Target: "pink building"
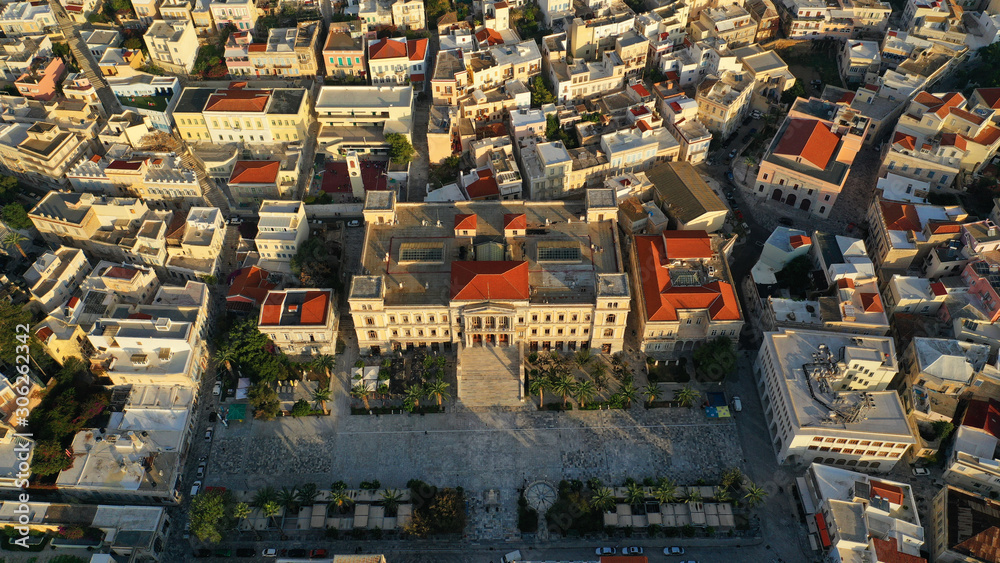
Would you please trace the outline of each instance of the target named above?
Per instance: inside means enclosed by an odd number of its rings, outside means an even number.
[[[998,290],[1000,286],[1000,265],[982,260],[978,260],[968,264],[962,274],[962,279],[968,286],[968,294],[975,298],[974,303],[979,305],[978,310],[992,323],[996,323],[1000,318],[1000,294]]]
[[[19,77],[15,82],[15,87],[22,96],[32,99],[46,101],[50,100],[57,94],[57,86],[61,77],[65,74],[66,68],[61,58],[56,57],[47,61],[40,61],[32,66],[30,70]]]

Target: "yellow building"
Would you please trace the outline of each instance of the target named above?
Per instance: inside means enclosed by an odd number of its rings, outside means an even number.
[[[228,89],[200,88],[184,88],[173,114],[175,123],[181,137],[187,141],[217,143],[243,142],[272,144],[301,141],[306,138],[309,121],[309,91],[301,88],[250,89],[232,86]]]

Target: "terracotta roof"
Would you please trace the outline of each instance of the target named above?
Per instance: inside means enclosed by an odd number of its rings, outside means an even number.
[[[1000,88],[980,88],[974,91],[982,98],[986,105],[993,109],[1000,109]]]
[[[837,287],[840,289],[852,289],[856,286],[852,278],[841,278],[837,280]]]
[[[1000,137],[1000,129],[991,125],[986,126],[981,133],[974,138],[974,142],[975,142],[981,145],[993,145]]]
[[[120,266],[114,266],[105,271],[102,277],[107,277],[128,280],[132,279],[137,275],[138,271],[137,269]]]
[[[873,537],[873,541],[877,559],[879,563],[926,563],[926,559],[905,553],[899,551],[896,541],[887,540],[883,540],[879,538]]]
[[[831,543],[827,526],[822,512],[818,512],[814,514],[817,525],[817,528],[819,532],[822,545],[825,548],[830,547]]]
[[[268,46],[264,44],[251,44],[247,46],[248,52],[266,52]]]
[[[410,61],[421,61],[425,60],[428,46],[428,39],[424,38],[422,39],[408,40],[406,45],[407,49],[407,55]]]
[[[268,292],[278,286],[268,281],[269,272],[256,266],[251,267],[240,271],[232,281],[227,294],[227,301],[240,301],[255,305],[260,304],[266,297]]]
[[[962,225],[957,222],[949,222],[932,220],[927,222],[928,230],[933,234],[960,233]]]
[[[527,228],[526,214],[523,213],[519,214],[504,214],[504,230],[513,229],[520,229],[522,230]]]
[[[36,332],[36,336],[38,340],[44,343],[54,334],[53,330],[47,326],[40,329]]]
[[[476,40],[481,44],[485,43],[485,44],[490,46],[501,45],[504,43],[503,39],[499,32],[489,28],[485,28],[475,33]]]
[[[996,526],[991,526],[972,536],[960,543],[954,546],[951,550],[960,553],[967,553],[977,560],[987,562],[995,562],[1000,561],[1000,529]]]
[[[982,124],[985,120],[985,118],[956,107],[951,107],[949,110],[950,114],[958,117],[964,120],[974,124],[978,125]]]
[[[840,139],[838,135],[830,131],[829,126],[818,120],[806,119],[792,119],[774,151],[775,154],[790,157],[799,157],[820,169],[825,169],[836,149]]]
[[[803,235],[795,235],[789,238],[789,243],[791,248],[796,249],[802,246],[811,245],[811,238],[807,236]]]
[[[941,101],[941,106],[929,108],[935,114],[942,119],[949,114],[950,110],[960,105],[965,102],[965,97],[958,93],[948,93],[937,96]]]
[[[306,325],[325,325],[332,291],[310,290],[308,291],[272,291],[268,293],[261,310],[259,325],[301,326]]]
[[[649,97],[650,95],[649,91],[641,84],[635,84],[631,86],[632,90],[636,92],[639,96],[644,97]]]
[[[915,206],[896,202],[880,201],[881,211],[888,230],[901,231],[921,231],[920,221]]]
[[[947,290],[945,286],[942,282],[934,282],[930,284],[931,292],[936,296],[944,296],[948,294]]]
[[[495,299],[504,300],[527,300],[529,296],[528,261],[453,261],[451,265],[451,299],[456,300],[470,300],[474,301]]]
[[[846,104],[848,105],[852,103],[856,95],[854,92],[844,92],[841,96],[837,101],[837,103]]]
[[[372,60],[398,58],[402,58],[407,57],[407,46],[405,42],[387,38],[383,38],[374,43],[369,45],[369,59]]]
[[[995,437],[1000,438],[1000,402],[994,399],[987,400],[970,400],[969,405],[962,421],[962,425],[983,430]]]
[[[870,498],[879,497],[885,499],[891,504],[902,505],[904,500],[903,488],[898,486],[889,484],[879,481],[872,480],[870,483],[871,487]]]
[[[954,146],[962,150],[966,150],[967,145],[965,137],[952,133],[944,133],[941,137],[941,145],[948,146]]]
[[[67,303],[67,307],[72,308],[74,308],[76,305],[80,303],[80,301],[79,297],[74,296],[69,299]]]
[[[499,195],[499,187],[490,169],[476,171],[479,178],[465,187],[466,192],[470,199],[482,199]]]
[[[662,238],[665,242],[665,253],[671,260],[678,259],[704,259],[711,258],[713,254],[710,239],[706,231],[692,230],[688,231],[663,231]]]
[[[648,321],[670,321],[679,319],[678,311],[696,309],[707,310],[713,320],[738,320],[740,316],[736,294],[731,284],[719,281],[715,281],[699,286],[674,286],[670,276],[670,271],[665,265],[672,259],[682,258],[682,255],[670,254],[667,250],[664,235],[645,235],[635,237],[636,250],[642,274],[642,289]],[[673,233],[696,232],[698,231],[667,231],[662,234]],[[700,232],[707,240],[707,234]]]
[[[143,160],[133,161],[119,160],[115,160],[107,166],[106,170],[119,170],[136,171],[141,168],[145,161]]]
[[[914,99],[914,102],[918,103],[927,107],[934,107],[942,103],[942,100],[931,94],[925,91],[920,91]]]
[[[209,96],[203,111],[240,112],[263,112],[266,108],[270,96],[270,92],[259,90],[228,89],[219,91]]]
[[[883,312],[883,308],[880,296],[878,293],[861,293],[860,295],[862,306],[866,312]]]
[[[454,230],[475,230],[477,227],[477,214],[456,214],[454,218]]]
[[[414,82],[418,83],[423,81],[425,77],[425,75],[421,73],[417,73],[419,74],[411,74],[410,79],[413,83]]]
[[[238,161],[235,166],[229,181],[230,184],[271,184],[276,182],[281,168],[281,163],[277,161]]]
[[[914,151],[916,138],[912,136],[898,131],[894,133],[892,144],[897,145],[901,148]]]

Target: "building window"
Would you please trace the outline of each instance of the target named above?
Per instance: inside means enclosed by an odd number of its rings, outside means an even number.
[[[375,331],[368,331],[368,338],[371,340],[377,339],[377,335]]]
[[[369,326],[374,326],[374,319],[371,317],[367,317],[366,320],[366,325]]]
[[[616,319],[616,315],[612,314],[608,314],[606,318],[606,324],[611,324],[615,323]]]

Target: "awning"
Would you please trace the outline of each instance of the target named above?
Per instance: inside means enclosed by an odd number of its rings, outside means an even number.
[[[831,545],[829,534],[825,521],[825,519],[822,513],[819,512],[815,514],[816,521],[821,541],[824,548],[829,548]]]

